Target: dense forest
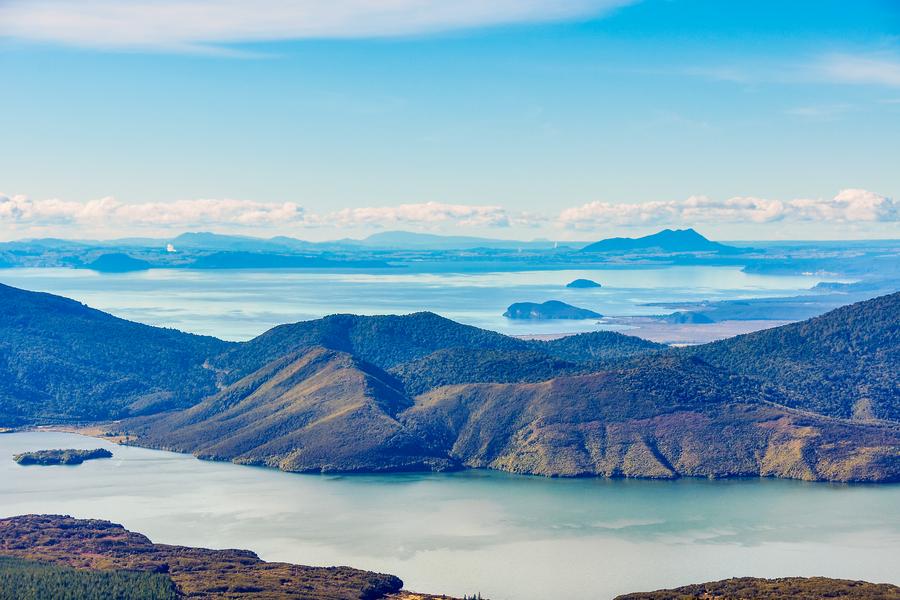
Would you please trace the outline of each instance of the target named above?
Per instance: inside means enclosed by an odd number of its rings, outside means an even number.
[[[130,322],[58,296],[21,290],[0,284],[0,418],[0,425],[108,419],[188,406],[215,390],[215,373],[203,366],[205,358],[225,351],[231,344],[216,339]]]
[[[98,570],[76,569],[71,567],[9,557],[0,556],[0,600],[176,600],[180,597],[172,580],[164,574],[119,570]]]
[[[837,309],[813,319],[699,346],[684,351],[732,372],[762,379],[786,391],[786,404],[819,413],[844,418],[900,420],[900,292]]]

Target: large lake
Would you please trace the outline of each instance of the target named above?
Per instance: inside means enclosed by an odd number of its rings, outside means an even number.
[[[113,520],[158,542],[221,548],[250,548],[266,559],[317,565],[345,564],[399,575],[410,589],[460,595],[480,592],[491,599],[604,599],[622,593],[737,576],[827,575],[834,577],[900,583],[900,485],[839,485],[770,480],[717,481],[684,480],[675,482],[544,479],[478,471],[452,474],[357,476],[298,475],[258,468],[200,461],[186,455],[118,446],[73,434],[35,432],[0,435],[0,515],[60,513]],[[91,448],[110,447],[115,457],[72,467],[18,466],[10,458],[15,452],[60,447]]]
[[[578,321],[511,321],[501,315],[512,302],[560,300],[612,316],[661,314],[669,311],[644,305],[655,302],[715,300],[797,295],[823,280],[817,276],[775,276],[743,273],[739,267],[690,266],[661,268],[467,273],[419,273],[403,269],[362,272],[314,270],[224,270],[215,271],[160,269],[126,274],[101,274],[87,270],[63,269],[0,269],[0,283],[67,296],[127,319],[235,340],[246,340],[278,324],[322,317],[334,313],[375,314],[399,314],[429,310],[457,321],[509,334],[562,333],[617,327],[594,319]],[[571,290],[564,285],[575,278],[591,278],[603,284],[601,289]]]

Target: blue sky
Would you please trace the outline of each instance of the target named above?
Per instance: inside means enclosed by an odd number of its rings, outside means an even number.
[[[589,239],[614,234],[640,234],[667,226],[693,225],[720,239],[900,237],[900,3],[892,1],[724,2],[701,0],[571,0],[501,0],[489,9],[471,1],[397,0],[394,12],[381,11],[372,0],[336,0],[326,9],[313,0],[294,1],[260,0],[251,15],[225,0],[6,0],[0,7],[0,70],[6,91],[0,98],[0,238],[35,236],[106,237],[199,229],[319,239],[361,235],[384,228],[527,238]]]

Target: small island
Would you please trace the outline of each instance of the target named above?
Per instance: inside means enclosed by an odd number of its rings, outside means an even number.
[[[102,448],[89,450],[67,449],[39,450],[41,451],[27,452],[18,454],[13,457],[16,462],[21,465],[77,465],[89,460],[113,457],[112,453],[108,450]]]
[[[567,284],[565,288],[579,289],[583,289],[598,288],[602,287],[600,283],[592,280],[583,278],[579,278],[572,281]]]
[[[715,320],[704,313],[689,311],[678,311],[662,317],[661,320],[666,323],[675,324],[710,324],[715,322]]]
[[[601,314],[591,310],[573,306],[563,302],[554,300],[541,303],[525,302],[515,303],[509,306],[503,316],[511,319],[534,320],[565,319],[580,319],[603,318]]]

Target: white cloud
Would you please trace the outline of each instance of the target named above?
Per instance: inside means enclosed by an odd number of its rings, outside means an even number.
[[[861,224],[900,222],[900,202],[886,196],[862,189],[845,189],[831,199],[800,199],[782,200],[753,197],[735,197],[719,200],[703,196],[692,196],[684,200],[635,203],[593,202],[563,210],[555,220],[538,214],[513,211],[498,205],[473,205],[432,202],[404,204],[392,206],[347,208],[325,213],[314,213],[293,202],[267,202],[227,199],[201,199],[164,202],[127,203],[108,197],[82,202],[57,199],[33,200],[23,195],[0,195],[0,232],[21,237],[47,233],[77,237],[96,232],[136,233],[143,232],[171,232],[197,227],[208,227],[215,230],[270,232],[314,228],[322,230],[368,230],[380,228],[444,231],[460,228],[495,229],[559,226],[572,230],[590,230],[611,226],[658,226],[727,223],[762,225],[780,222],[799,223]]]
[[[23,195],[0,195],[0,227],[20,229],[32,227],[63,226],[90,228],[107,227],[118,230],[164,229],[203,226],[265,230],[288,227],[373,228],[397,226],[431,229],[449,226],[484,228],[508,227],[512,224],[527,226],[539,217],[523,214],[511,214],[501,206],[452,204],[433,202],[377,207],[348,208],[325,214],[310,213],[294,202],[275,203],[227,199],[201,199],[166,202],[125,203],[109,197],[83,202],[55,199],[33,200]]]
[[[900,222],[900,202],[876,193],[859,189],[847,189],[830,199],[794,199],[785,201],[752,197],[734,197],[718,201],[702,195],[678,201],[656,201],[640,203],[620,203],[594,202],[562,210],[558,222],[567,228],[588,230],[609,225],[629,226],[708,223],[751,223],[762,224],[781,221],[830,222]]]
[[[0,3],[0,35],[97,47],[188,49],[227,43],[293,39],[397,36],[485,26],[573,19],[597,15],[635,0],[426,0],[32,0],[6,0]]]
[[[153,227],[212,225],[229,225],[249,227],[257,227],[306,222],[307,217],[302,207],[290,202],[274,203],[226,199],[203,199],[127,204],[110,197],[82,202],[55,199],[33,200],[23,195],[0,195],[0,224],[13,225],[69,225]]]
[[[427,227],[449,223],[473,227],[509,227],[512,218],[502,206],[476,206],[428,202],[416,204],[405,204],[396,206],[380,207],[346,208],[322,217],[322,223],[342,227],[372,226],[381,227],[403,225],[415,225]]]
[[[871,84],[900,87],[900,57],[884,54],[861,55],[839,54],[826,56],[819,67],[824,76],[830,80],[842,83]]]

